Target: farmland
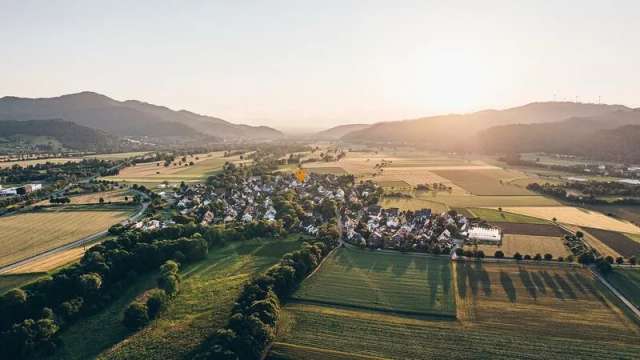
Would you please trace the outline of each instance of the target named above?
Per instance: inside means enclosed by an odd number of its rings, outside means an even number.
[[[447,357],[453,359],[474,357],[511,359],[516,358],[609,358],[634,359],[640,354],[639,328],[623,312],[607,291],[599,285],[587,270],[566,266],[545,267],[536,265],[509,264],[455,263],[454,282],[457,300],[458,320],[446,320],[425,316],[407,316],[336,306],[320,306],[316,304],[296,303],[286,305],[271,359],[360,359],[383,358],[426,359]],[[536,324],[524,328],[522,324]]]
[[[308,168],[307,171],[317,174],[326,174],[343,175],[348,173],[343,169],[343,168],[335,166],[330,166],[332,167],[316,167]]]
[[[493,222],[492,224],[501,228],[504,234],[517,234],[535,236],[562,237],[569,233],[555,224],[533,224],[521,223],[499,222]]]
[[[189,353],[217,328],[225,325],[234,301],[242,287],[251,277],[265,270],[276,262],[286,253],[299,248],[298,236],[293,236],[280,240],[253,240],[230,244],[224,247],[211,249],[207,259],[191,265],[181,271],[182,279],[179,293],[165,313],[147,327],[139,332],[120,342],[114,337],[97,345],[92,345],[90,351],[70,351],[74,354],[85,354],[77,358],[95,356],[100,350],[107,349],[97,358],[104,359],[166,359],[189,358]],[[77,337],[71,346],[77,346],[79,350],[88,345],[81,338]],[[118,322],[107,330],[117,334],[125,328]],[[78,336],[88,328],[74,328],[74,335]],[[119,320],[121,315],[114,316]]]
[[[230,157],[224,157],[224,152],[214,152],[205,154],[198,154],[190,156],[186,156],[186,163],[193,162],[193,165],[184,164],[179,166],[177,159],[166,168],[162,162],[154,162],[142,163],[122,169],[117,176],[110,176],[103,178],[107,180],[137,183],[160,183],[165,181],[175,183],[183,181],[188,182],[197,182],[202,181],[208,177],[221,169],[225,162],[243,162],[239,155]]]
[[[414,255],[404,255],[391,252],[366,252],[350,249],[340,249],[326,260],[319,271],[304,282],[293,298],[297,300],[318,303],[324,303],[370,309],[421,314],[455,315],[455,307],[451,285],[451,268],[448,257],[437,257]]]
[[[640,255],[640,243],[631,239],[623,234],[616,232],[593,228],[586,228],[584,229],[607,246],[622,256],[627,258]]]
[[[499,211],[494,209],[482,208],[469,208],[467,209],[472,215],[488,222],[508,222],[512,223],[535,224],[549,224],[549,221],[524,215],[517,214],[503,211]]]
[[[128,211],[122,210],[111,210],[95,211],[87,210],[67,211],[61,210],[20,214],[0,217],[0,245],[0,265],[5,265],[43,252],[48,250],[105,230],[110,226],[127,218]]]
[[[555,218],[557,222],[575,225],[615,231],[639,234],[640,228],[628,222],[609,217],[603,214],[588,210],[579,208],[566,206],[546,207],[537,207],[529,206],[518,207],[504,206],[503,211],[549,220],[553,220]]]
[[[636,268],[615,268],[613,271],[606,275],[606,279],[620,292],[640,310],[640,269]]]
[[[539,254],[543,255],[547,253],[551,254],[555,259],[560,256],[565,257],[571,254],[568,249],[564,246],[562,237],[537,236],[510,234],[504,235],[500,246],[483,244],[478,246],[478,250],[482,250],[487,256],[493,256],[497,250],[501,250],[505,256],[510,257],[517,252],[523,255],[532,255]],[[472,249],[475,247],[469,244],[467,248]]]
[[[475,195],[500,195],[504,196],[533,195],[529,190],[509,184],[508,180],[526,176],[523,174],[512,171],[507,171],[500,169],[489,170],[475,169],[456,169],[454,170],[433,170],[436,174],[449,180],[460,187]]]
[[[1,274],[24,274],[42,272],[47,272],[64,266],[78,260],[84,255],[85,250],[85,246],[79,246],[62,251],[57,252],[42,258],[35,259],[32,261],[10,269]]]

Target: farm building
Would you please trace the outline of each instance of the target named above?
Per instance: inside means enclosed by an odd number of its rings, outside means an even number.
[[[499,228],[491,228],[476,226],[472,226],[468,231],[468,238],[470,242],[491,243],[493,244],[500,243],[502,239],[502,234]]]

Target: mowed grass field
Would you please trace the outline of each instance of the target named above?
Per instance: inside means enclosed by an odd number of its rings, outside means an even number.
[[[436,174],[448,179],[455,184],[469,192],[475,195],[499,195],[506,196],[529,195],[533,194],[524,188],[512,185],[508,181],[516,178],[525,176],[524,174],[513,171],[508,171],[497,168],[490,170],[463,169],[459,170],[454,169],[448,170],[433,170]]]
[[[504,206],[503,211],[514,213],[547,220],[552,220],[555,218],[558,223],[564,223],[574,225],[582,226],[627,233],[640,234],[640,227],[629,222],[610,217],[600,213],[585,209],[566,206],[550,206],[544,207],[524,206],[520,207]]]
[[[144,329],[126,338],[121,334],[124,327],[120,322],[126,304],[113,315],[118,321],[105,328],[98,329],[99,324],[93,321],[84,325],[72,327],[72,332],[64,334],[63,338],[69,354],[76,354],[74,358],[81,359],[94,357],[100,353],[98,359],[190,359],[193,350],[218,328],[224,326],[228,320],[233,303],[245,282],[279,261],[284,254],[300,248],[301,244],[297,235],[279,240],[262,240],[258,239],[234,243],[221,248],[212,248],[207,258],[181,270],[182,280],[179,293],[164,313]],[[91,333],[91,339],[84,338],[83,333]]]
[[[543,255],[547,253],[552,254],[555,260],[560,256],[565,257],[571,254],[569,250],[564,245],[564,241],[562,237],[537,236],[514,234],[504,234],[501,245],[496,245],[480,244],[476,247],[481,250],[488,256],[493,256],[498,249],[503,252],[506,257],[511,257],[517,252],[523,255],[531,255],[532,257],[537,254]],[[474,245],[467,245],[466,249],[474,249]]]
[[[335,306],[323,306],[305,303],[293,303],[285,306],[276,341],[269,359],[441,359],[560,359],[600,359],[604,358],[637,359],[640,354],[640,328],[621,309],[611,294],[598,283],[587,270],[566,265],[547,267],[543,266],[499,263],[455,263],[453,286],[457,300],[458,320],[447,320],[425,316],[408,316]]]
[[[364,251],[355,249],[341,248],[324,261],[320,269],[303,283],[293,296],[295,300],[317,303],[322,303],[386,311],[423,314],[438,314],[455,316],[455,305],[451,283],[451,265],[448,257],[444,256],[440,257],[398,253],[394,252]]]
[[[0,275],[0,295],[12,289],[17,288],[32,282],[45,275],[45,273],[30,273],[28,274],[4,274]]]
[[[0,217],[0,265],[6,265],[99,232],[107,229],[111,226],[126,219],[128,215],[128,211],[80,211],[62,211],[54,211],[27,213]]]

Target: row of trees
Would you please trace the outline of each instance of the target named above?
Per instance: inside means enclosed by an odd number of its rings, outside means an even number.
[[[225,328],[217,330],[211,338],[206,343],[202,352],[196,355],[195,359],[239,360],[260,358],[267,346],[274,338],[274,333],[280,313],[280,303],[284,300],[295,290],[299,283],[319,265],[321,261],[330,251],[331,247],[321,242],[313,244],[305,244],[302,249],[285,255],[279,263],[254,280],[247,284],[236,301],[230,320]]]

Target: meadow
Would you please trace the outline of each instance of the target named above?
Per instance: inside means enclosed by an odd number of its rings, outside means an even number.
[[[455,315],[455,304],[451,287],[451,267],[448,256],[430,256],[377,251],[364,251],[353,249],[341,248],[325,260],[320,270],[303,282],[299,290],[294,294],[293,299],[306,302],[321,303],[387,311],[417,314]]]
[[[336,306],[324,306],[306,303],[294,303],[286,305],[270,359],[426,359],[442,358],[541,359],[573,358],[592,359],[610,358],[635,359],[640,355],[640,328],[620,309],[610,293],[599,284],[586,269],[568,266],[548,266],[490,263],[454,263],[453,288],[456,294],[457,320],[448,320],[426,316],[409,316]]]
[[[112,225],[125,220],[128,216],[128,210],[103,210],[99,211],[83,210],[65,211],[64,209],[58,211],[34,212],[0,217],[0,264],[6,265],[80,239],[105,230]]]
[[[262,272],[277,262],[285,253],[301,248],[298,235],[279,240],[266,240],[257,239],[234,243],[222,247],[210,249],[208,257],[204,260],[190,265],[181,270],[182,281],[180,285],[180,291],[167,310],[148,326],[126,338],[121,334],[124,327],[120,322],[126,302],[112,316],[119,321],[99,331],[116,335],[104,338],[90,344],[81,337],[82,333],[91,331],[91,326],[96,326],[95,319],[86,325],[74,326],[71,333],[66,333],[63,338],[69,353],[78,354],[77,359],[96,356],[100,359],[189,359],[191,354],[212,332],[226,324],[234,301],[245,283],[254,276]]]

